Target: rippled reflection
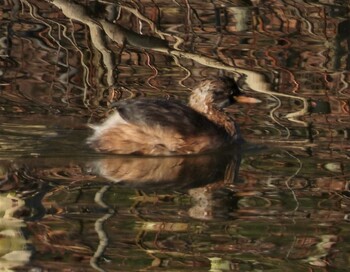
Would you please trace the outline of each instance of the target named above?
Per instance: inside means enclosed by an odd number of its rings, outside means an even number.
[[[0,8],[0,98],[0,261],[2,269],[14,270],[43,269],[117,271],[148,270],[249,271],[256,270],[321,271],[345,271],[349,264],[349,107],[349,31],[350,27],[349,6],[346,1],[307,0],[175,1],[116,1],[14,0],[3,2]],[[85,124],[99,122],[110,114],[109,104],[117,100],[143,96],[187,99],[189,89],[204,78],[219,75],[235,77],[244,92],[263,101],[258,105],[233,107],[228,110],[236,119],[248,144],[240,150],[205,156],[149,158],[104,156],[92,153],[84,143],[89,132]]]
[[[326,262],[337,262],[347,254],[346,238],[348,234],[350,204],[348,183],[344,182],[344,171],[348,167],[340,162],[326,160],[321,164],[303,151],[280,149],[258,149],[248,146],[243,154],[237,151],[229,152],[226,156],[216,155],[152,158],[113,156],[63,159],[57,158],[19,158],[12,161],[2,161],[2,177],[1,190],[14,192],[25,201],[16,210],[15,214],[27,234],[27,241],[21,242],[35,248],[34,266],[50,268],[52,264],[44,260],[54,258],[58,260],[71,256],[63,263],[69,267],[98,267],[107,271],[116,265],[122,269],[140,269],[145,266],[135,260],[141,260],[149,266],[159,266],[161,261],[169,267],[187,267],[192,270],[194,260],[197,267],[227,266],[231,269],[249,267],[289,267],[288,263],[303,270],[308,265],[326,267]]]
[[[121,156],[121,157],[104,158],[96,160],[90,164],[91,171],[113,182],[126,183],[130,186],[145,188],[161,186],[161,188],[171,187],[175,189],[198,186],[204,183],[211,183],[217,181],[229,179],[233,181],[239,166],[239,151],[234,148],[231,150],[232,154],[208,155],[179,156],[169,157],[153,157],[137,158]]]
[[[19,219],[14,216],[16,212],[24,206],[24,201],[16,197],[6,193],[0,193],[0,227],[1,239],[0,258],[1,262],[0,267],[1,270],[8,271],[15,267],[22,266],[29,262],[32,253],[27,247],[27,241],[22,230],[22,228],[26,226],[25,222],[21,219]]]

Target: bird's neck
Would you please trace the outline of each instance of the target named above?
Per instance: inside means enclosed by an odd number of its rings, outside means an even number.
[[[205,113],[201,113],[203,114],[211,121],[219,126],[224,128],[230,136],[234,137],[237,133],[233,120],[223,109],[217,109],[214,107],[209,107],[207,112]]]
[[[218,109],[211,104],[211,103],[203,101],[200,101],[202,103],[198,103],[199,101],[195,101],[190,99],[189,104],[189,106],[198,112],[205,116],[211,121],[220,127],[224,128],[229,135],[233,137],[237,134],[236,127],[235,127],[233,119],[222,109]]]

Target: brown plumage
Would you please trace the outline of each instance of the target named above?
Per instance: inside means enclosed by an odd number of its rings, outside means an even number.
[[[86,142],[98,152],[107,152],[119,154],[138,154],[161,155],[200,153],[217,149],[233,144],[241,139],[236,127],[232,118],[224,112],[223,108],[231,105],[236,101],[235,97],[240,96],[240,92],[235,82],[229,78],[222,78],[202,81],[192,92],[188,106],[174,100],[144,98],[120,101],[114,104],[116,111],[101,125],[92,126],[94,133]]]

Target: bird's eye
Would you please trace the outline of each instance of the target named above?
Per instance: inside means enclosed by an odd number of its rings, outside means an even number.
[[[225,93],[221,90],[218,90],[214,91],[214,94],[218,96],[220,96],[224,94]]]

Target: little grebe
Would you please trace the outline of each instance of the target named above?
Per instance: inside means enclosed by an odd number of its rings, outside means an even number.
[[[144,98],[119,101],[113,104],[116,110],[102,125],[91,126],[95,132],[86,142],[96,150],[102,152],[109,152],[119,154],[145,154],[156,155],[191,154],[214,150],[238,142],[241,138],[233,119],[222,109],[236,102],[242,102],[255,103],[256,99],[242,96],[235,81],[230,78],[223,78],[206,80],[202,82],[193,90],[189,100],[189,107],[177,101],[161,99]]]

